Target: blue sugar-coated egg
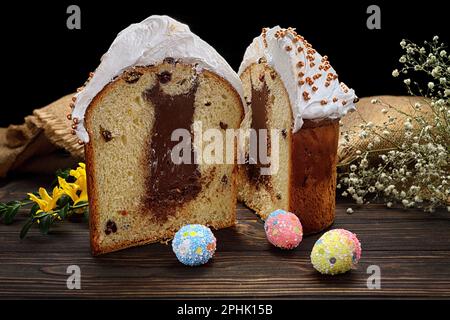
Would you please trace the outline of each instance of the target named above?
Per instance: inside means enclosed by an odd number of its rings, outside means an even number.
[[[186,265],[193,266],[201,265],[207,263],[214,255],[216,248],[216,239],[210,229],[204,225],[196,224],[192,224],[184,226],[177,231],[172,242],[172,247],[175,254],[180,262]]]

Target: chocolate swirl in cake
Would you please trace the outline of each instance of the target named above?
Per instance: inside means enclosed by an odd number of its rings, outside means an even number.
[[[143,99],[154,104],[155,112],[155,118],[149,147],[148,160],[150,167],[150,173],[147,179],[147,197],[144,202],[146,207],[151,211],[157,220],[165,221],[169,215],[173,215],[177,207],[195,198],[201,189],[200,173],[198,169],[198,165],[194,163],[194,151],[192,145],[190,157],[192,163],[187,163],[176,164],[172,161],[171,154],[173,147],[180,142],[171,140],[172,132],[176,129],[185,129],[190,131],[193,120],[195,96],[198,86],[198,82],[194,81],[193,86],[186,93],[175,95],[166,94],[161,88],[161,84],[157,81],[155,86],[143,92]],[[192,132],[190,141],[193,141]]]
[[[265,145],[267,146],[266,150],[260,150],[260,139],[265,136],[259,134],[259,129],[267,130],[267,112],[269,107],[269,98],[270,92],[264,79],[265,78],[261,76],[259,80],[263,82],[261,90],[257,90],[253,84],[252,87],[252,103],[251,101],[252,115],[251,128],[255,130],[256,134],[256,140],[251,143],[256,146],[256,154],[249,154],[248,157],[249,161],[252,160],[246,167],[248,175],[250,179],[261,183],[268,182],[268,175],[261,175],[261,167],[269,167],[269,164],[262,164],[259,154],[263,152],[270,153],[270,140],[269,133],[267,132]],[[252,158],[256,156],[256,159]]]

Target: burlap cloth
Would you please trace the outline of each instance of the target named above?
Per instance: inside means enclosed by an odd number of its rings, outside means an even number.
[[[73,94],[70,94],[42,108],[34,110],[32,115],[27,116],[24,120],[24,124],[18,125],[11,125],[7,128],[0,128],[0,177],[4,177],[10,172],[45,173],[52,173],[59,168],[65,168],[71,166],[84,157],[83,146],[79,145],[77,137],[71,134],[71,122],[67,119],[67,115],[70,110],[69,105]]]
[[[354,159],[358,150],[365,151],[369,143],[373,144],[372,150],[381,150],[394,147],[401,144],[404,139],[405,130],[404,124],[409,115],[422,116],[427,119],[433,114],[428,101],[421,97],[405,96],[374,96],[360,99],[354,112],[350,113],[341,120],[340,136],[338,148],[338,165],[346,165]],[[375,132],[382,134],[384,124],[389,122],[389,116],[396,118],[387,127],[390,133],[387,139],[383,139],[379,142],[374,141],[374,135],[364,138],[358,136],[362,129],[358,126],[371,121]],[[344,144],[344,136],[348,132],[349,140],[348,144]],[[414,108],[415,103],[421,103],[420,111]],[[382,103],[373,104],[371,100],[377,100]],[[419,126],[416,124],[413,131],[420,130]],[[378,155],[374,153],[372,155],[375,161]],[[381,111],[386,108],[387,114]],[[387,105],[395,107],[395,111]]]
[[[10,172],[45,173],[53,173],[56,169],[70,167],[84,158],[83,146],[79,145],[77,137],[71,134],[71,123],[67,118],[67,114],[70,110],[68,106],[71,101],[72,93],[42,108],[34,110],[32,115],[26,117],[23,125],[12,125],[7,128],[0,128],[0,177],[4,177]],[[363,118],[376,124],[381,124],[387,120],[387,115],[382,113],[383,106],[371,104],[371,99],[378,99],[395,106],[401,110],[409,112],[416,101],[424,102],[418,98],[401,96],[379,96],[363,98],[357,103],[357,110],[342,119],[341,132],[356,130]],[[361,139],[356,135],[351,135],[350,143],[346,147],[342,143],[342,135],[338,150],[339,163],[345,163],[354,157],[357,149],[364,150],[368,143],[368,139]],[[396,122],[397,130],[393,139],[401,139],[403,128],[404,117],[397,114],[398,118]],[[374,148],[383,147],[383,145],[375,145]]]

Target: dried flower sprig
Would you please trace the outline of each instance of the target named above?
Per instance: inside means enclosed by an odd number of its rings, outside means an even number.
[[[407,208],[418,207],[430,212],[438,208],[446,208],[450,211],[450,91],[449,83],[450,77],[450,64],[445,44],[440,42],[436,35],[430,43],[426,41],[420,46],[407,40],[401,40],[400,45],[405,52],[399,60],[403,67],[392,72],[393,77],[402,77],[409,94],[420,96],[422,99],[412,105],[409,112],[377,99],[371,101],[384,108],[380,111],[389,119],[381,125],[376,125],[363,119],[359,129],[345,133],[344,144],[349,140],[349,135],[356,134],[362,139],[367,139],[367,150],[356,150],[356,157],[341,167],[347,169],[340,173],[338,187],[343,190],[341,195],[352,197],[359,204],[382,200],[389,208],[398,203]],[[403,128],[398,129],[398,119],[404,119]],[[383,148],[376,149],[373,145],[382,142]],[[411,78],[417,75],[417,80]]]
[[[13,201],[6,203],[0,203],[0,216],[5,224],[11,224],[21,208],[32,205],[29,212],[29,217],[24,224],[20,233],[20,239],[24,238],[32,226],[37,224],[41,233],[47,234],[50,228],[55,222],[67,219],[72,220],[77,220],[81,217],[87,218],[88,214],[88,204],[85,164],[80,162],[79,165],[75,170],[66,169],[57,172],[57,180],[50,196],[46,189],[41,187],[37,193],[28,193],[28,199],[21,201]]]

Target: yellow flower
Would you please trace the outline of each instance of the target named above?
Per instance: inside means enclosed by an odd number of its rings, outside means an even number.
[[[71,197],[75,204],[82,201],[88,201],[87,186],[86,174],[85,165],[84,163],[79,163],[79,167],[78,167],[74,170],[70,170],[70,175],[74,177],[77,180],[73,183],[78,187],[76,194],[75,192],[76,198],[72,197],[69,193],[67,194]]]
[[[45,189],[41,187],[40,189],[39,187],[39,192],[40,198],[35,195],[31,193],[28,193],[29,199],[34,202],[38,204],[40,209],[36,212],[37,214],[41,212],[50,212],[56,207],[56,203],[60,197],[64,194],[64,191],[58,187],[53,188],[52,196],[49,195]]]
[[[59,185],[62,189],[66,195],[67,195],[73,200],[74,204],[75,204],[80,201],[81,201],[79,196],[77,192],[79,191],[80,187],[75,183],[69,183],[64,179],[60,177],[58,177],[58,181]]]

